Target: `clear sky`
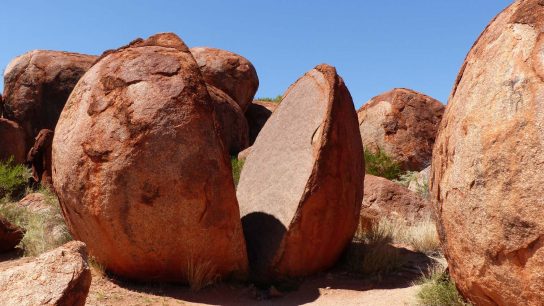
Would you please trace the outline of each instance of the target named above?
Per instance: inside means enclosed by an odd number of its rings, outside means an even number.
[[[147,37],[158,32],[175,32],[190,46],[210,46],[229,50],[245,56],[255,65],[260,79],[259,97],[272,97],[282,93],[304,73],[320,63],[327,63],[335,66],[346,82],[357,107],[376,95],[395,87],[407,87],[426,93],[445,103],[463,59],[476,38],[494,16],[512,2],[508,0],[385,0],[379,1],[333,0],[194,0],[190,1],[96,0],[89,1],[59,0],[3,0],[0,4],[0,66],[3,70],[12,58],[33,49],[61,50],[92,54],[99,54],[103,51],[121,46],[138,37]]]

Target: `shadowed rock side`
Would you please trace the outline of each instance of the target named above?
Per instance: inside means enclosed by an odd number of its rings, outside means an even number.
[[[429,203],[414,192],[398,184],[387,179],[366,174],[364,181],[364,193],[361,214],[361,219],[364,225],[368,227],[384,218],[391,220],[396,219],[401,220],[409,224],[424,220],[431,216],[431,207]]]
[[[0,216],[0,253],[12,250],[17,246],[22,239],[24,235],[24,230],[21,228],[11,223],[7,220]]]
[[[26,159],[26,135],[24,131],[17,123],[10,120],[4,118],[0,118],[0,161],[3,161],[13,157],[14,162],[19,163],[24,163]]]
[[[249,138],[248,126],[247,122],[242,111],[237,103],[225,93],[213,86],[207,85],[208,91],[213,102],[214,112],[219,125],[218,129],[219,129],[222,141],[230,155],[236,155],[241,151],[248,147],[249,143],[248,136]]]
[[[258,135],[264,126],[266,122],[275,110],[279,104],[275,102],[259,101],[253,101],[249,106],[245,114],[249,127],[249,144],[252,145],[255,141]]]
[[[53,137],[53,131],[46,129],[42,129],[36,137],[33,147],[30,150],[27,156],[27,162],[31,165],[32,169],[32,176],[35,182],[41,184],[45,186],[52,186],[52,180],[51,176],[52,168],[51,154]]]
[[[24,54],[12,60],[8,65],[4,73],[4,117],[20,124],[27,134],[27,151],[32,146],[33,140],[41,129],[54,129],[60,114],[69,96],[79,79],[91,66],[97,58],[96,56],[57,51],[36,50]]]
[[[258,88],[259,82],[255,68],[247,59],[237,54],[224,50],[206,47],[195,47],[190,50],[199,66],[203,77],[206,83],[215,87],[223,91],[238,103],[244,113],[252,101],[255,94]]]
[[[84,242],[73,241],[49,252],[42,254],[33,261],[12,267],[5,270],[0,270],[0,299],[3,305],[16,305],[27,306],[41,305],[74,306],[84,305],[91,285],[91,272],[87,263],[87,253]]]
[[[364,147],[373,151],[382,150],[398,162],[403,170],[420,171],[430,165],[435,136],[444,111],[444,106],[438,101],[426,95],[407,89],[397,88],[373,98],[359,109],[358,114],[361,135]]]
[[[245,234],[247,239],[253,275],[255,279],[262,281],[307,275],[327,268],[333,265],[345,247],[351,240],[357,225],[362,197],[364,170],[361,141],[359,135],[356,114],[350,94],[333,67],[326,65],[319,65],[301,78],[289,88],[282,102],[260,133],[245,163],[237,191]],[[273,237],[268,240],[258,240],[253,237]],[[259,254],[257,262],[252,254]]]
[[[544,2],[536,0],[517,1],[495,18],[486,29],[468,54],[453,90],[435,143],[431,179],[432,200],[438,217],[438,227],[451,274],[461,292],[477,305],[544,305],[544,200],[542,196],[544,153],[544,99],[544,64],[542,56],[544,49],[544,37],[541,30],[544,26]]]
[[[127,46],[106,53],[83,77],[74,90],[59,120],[53,142],[53,180],[69,229],[76,238],[87,243],[90,252],[109,270],[124,277],[148,281],[169,281],[186,282],[191,269],[210,268],[209,273],[225,278],[234,274],[242,276],[247,272],[247,256],[228,155],[221,143],[213,113],[213,106],[197,64],[186,46],[175,34],[163,33],[144,40],[139,39]]]

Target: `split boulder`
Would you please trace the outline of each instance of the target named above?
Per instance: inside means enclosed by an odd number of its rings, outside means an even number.
[[[356,114],[350,94],[343,81],[337,74],[335,68],[327,65],[320,65],[307,73],[289,88],[282,102],[262,130],[245,162],[237,192],[253,277],[259,281],[264,281],[301,276],[324,270],[334,264],[353,237],[358,222],[363,190],[364,164]]]

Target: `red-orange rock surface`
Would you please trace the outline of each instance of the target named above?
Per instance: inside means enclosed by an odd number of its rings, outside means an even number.
[[[8,158],[13,157],[14,162],[19,163],[24,163],[26,159],[26,135],[23,129],[16,123],[10,120],[4,118],[0,118],[0,161],[10,159]]]
[[[41,129],[54,129],[60,114],[72,90],[80,78],[91,66],[97,57],[89,55],[57,51],[36,50],[24,54],[12,60],[8,65],[4,73],[4,117],[19,123],[27,134],[27,150],[32,146],[32,141]]]
[[[87,261],[87,251],[84,243],[77,241],[72,241],[58,248],[43,254],[31,261],[10,267],[4,270],[0,269],[0,300],[3,305],[16,305],[27,306],[44,305],[67,306],[84,306],[91,283],[92,276]]]
[[[282,102],[264,127],[253,146],[243,168],[237,192],[252,271],[255,278],[262,281],[307,275],[331,267],[353,237],[358,222],[363,190],[364,164],[356,114],[350,94],[343,81],[336,73],[335,67],[320,65],[307,73],[289,88]]]
[[[35,182],[40,183],[45,186],[51,186],[52,182],[51,174],[52,172],[52,159],[51,155],[53,136],[54,135],[53,131],[46,129],[42,129],[36,137],[34,144],[27,155],[27,162],[32,166],[32,175]]]
[[[431,217],[431,208],[430,203],[422,198],[416,193],[396,183],[381,177],[366,174],[364,181],[364,193],[361,214],[362,222],[369,224],[374,223],[383,218],[390,220],[398,219],[407,223],[405,224],[410,224],[427,219]]]
[[[0,253],[3,252],[9,251],[13,249],[17,246],[24,236],[24,230],[8,221],[4,217],[0,216]]]
[[[461,292],[477,305],[544,305],[544,199],[542,195],[544,154],[544,60],[542,56],[544,49],[544,2],[536,0],[517,1],[495,18],[479,38],[467,56],[453,90],[435,143],[431,178],[433,203],[437,210],[440,234],[451,274]]]
[[[275,102],[259,101],[258,100],[252,102],[249,106],[245,114],[249,127],[249,141],[251,146],[254,143],[258,135],[264,126],[266,122],[278,106],[280,104]]]
[[[213,113],[213,106],[198,66],[186,45],[174,33],[156,34],[145,40],[139,39],[120,49],[106,52],[101,58],[82,78],[74,90],[60,117],[53,142],[53,180],[68,226],[75,238],[84,241],[92,254],[109,270],[124,277],[148,281],[168,281],[187,282],[191,270],[209,267],[211,274],[224,278],[234,274],[244,274],[247,270],[247,257],[230,165],[227,153],[221,143]]]
[[[219,126],[220,135],[226,148],[231,155],[235,155],[249,146],[249,137],[248,124],[240,107],[236,102],[221,90],[209,84],[207,88],[213,103],[214,110]]]
[[[430,165],[435,136],[444,111],[444,106],[438,101],[426,95],[407,89],[397,88],[373,98],[360,108],[358,112],[360,131],[364,147],[373,151],[382,150],[397,161],[403,170],[420,171]]]
[[[224,50],[206,47],[196,47],[190,49],[202,72],[205,82],[221,90],[227,94],[238,103],[244,113],[252,100],[258,88],[259,82],[255,68],[247,59],[237,54]]]

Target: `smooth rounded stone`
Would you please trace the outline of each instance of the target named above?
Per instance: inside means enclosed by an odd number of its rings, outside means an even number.
[[[86,243],[91,254],[111,272],[124,277],[138,280],[188,282],[195,271],[206,269],[204,273],[224,279],[230,276],[244,276],[247,272],[247,257],[228,154],[221,143],[213,113],[213,105],[196,62],[183,42],[174,33],[156,34],[145,40],[139,39],[120,49],[106,52],[96,64],[84,75],[74,90],[60,117],[53,142],[53,182],[69,228],[74,237]]]
[[[77,241],[72,241],[58,248],[43,254],[31,261],[15,265],[0,271],[0,299],[3,305],[17,305],[24,306],[47,305],[70,306],[84,306],[90,288],[92,276],[87,261],[87,251],[84,243]]]
[[[220,89],[238,103],[244,113],[252,101],[259,85],[259,80],[255,69],[249,60],[239,55],[229,51],[214,48],[204,47],[195,47],[190,50],[199,66],[206,83]]]
[[[207,85],[207,88],[213,103],[214,111],[219,124],[219,129],[222,141],[230,155],[236,156],[238,153],[248,147],[249,143],[249,137],[248,124],[244,116],[244,114],[236,102],[221,90],[211,85]]]
[[[438,227],[451,275],[460,291],[471,301],[478,305],[544,305],[544,199],[542,195],[544,154],[544,61],[542,56],[544,49],[544,37],[541,31],[544,26],[544,2],[535,0],[515,2],[495,18],[484,31],[467,56],[453,89],[434,147],[431,181],[432,200],[438,217]]]
[[[23,239],[25,231],[21,228],[13,224],[6,219],[0,215],[0,253],[7,252],[13,250],[20,242]]]
[[[418,222],[431,219],[432,212],[430,203],[422,198],[416,193],[394,182],[381,177],[366,174],[364,181],[364,193],[361,212],[361,224],[365,224],[367,228],[383,219],[401,221],[408,225],[413,225]]]
[[[327,65],[320,65],[307,73],[289,88],[282,102],[262,130],[245,162],[237,192],[253,278],[265,282],[273,280],[307,275],[331,267],[352,239],[357,226],[363,191],[364,164],[356,114],[350,94],[343,81],[337,74],[335,68]]]
[[[254,143],[258,135],[262,129],[269,118],[278,106],[280,104],[276,102],[260,101],[256,100],[251,103],[248,108],[245,114],[248,123],[249,129],[249,142],[251,146]]]
[[[437,130],[444,111],[444,106],[438,101],[424,94],[409,89],[397,88],[373,98],[359,109],[358,114],[361,137],[365,148],[374,152],[381,150],[398,162],[403,170],[420,171],[430,165],[432,156],[432,149]]]
[[[34,139],[41,129],[46,129],[54,130],[56,124],[62,110],[69,96],[79,79],[92,65],[98,57],[89,55],[59,51],[35,50],[17,57],[10,62],[4,72],[4,117],[20,124],[27,134],[27,150],[31,147]]]
[[[24,131],[17,123],[10,120],[4,118],[0,118],[0,161],[4,161],[9,159],[13,156],[13,162],[21,164],[26,161],[26,135]]]

